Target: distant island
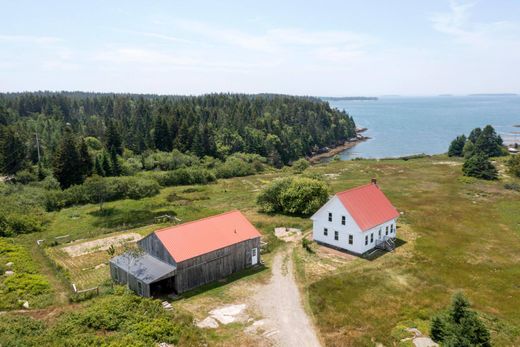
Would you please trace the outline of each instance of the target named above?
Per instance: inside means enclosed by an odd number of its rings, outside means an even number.
[[[479,93],[475,94],[470,94],[467,96],[475,96],[479,97],[484,96],[482,97],[487,97],[494,96],[492,97],[501,96],[518,96],[518,94],[512,93]]]
[[[322,100],[331,101],[346,101],[365,100],[378,100],[378,98],[376,97],[355,96],[354,96],[348,96],[344,97],[321,97]]]

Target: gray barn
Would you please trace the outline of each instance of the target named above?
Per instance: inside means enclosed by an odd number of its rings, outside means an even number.
[[[139,252],[126,253],[110,259],[110,268],[112,279],[119,283],[129,283],[129,287],[140,295],[149,297],[164,294],[175,293],[179,294],[189,290],[225,277],[233,273],[255,265],[260,262],[260,234],[240,211],[232,211],[225,213],[159,230],[138,241]]]

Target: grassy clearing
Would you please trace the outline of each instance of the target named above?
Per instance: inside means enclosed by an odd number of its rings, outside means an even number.
[[[400,339],[407,336],[403,328],[414,326],[427,331],[430,316],[448,305],[454,291],[463,290],[491,329],[494,345],[520,345],[520,303],[517,299],[520,284],[520,193],[505,189],[502,182],[485,182],[461,177],[461,161],[441,156],[409,160],[366,160],[328,163],[310,168],[310,172],[323,174],[334,192],[369,182],[370,178],[376,177],[381,187],[399,210],[404,212],[399,223],[398,235],[405,243],[393,253],[386,254],[371,261],[360,259],[345,261],[319,253],[310,255],[299,246],[293,254],[298,278],[305,294],[307,306],[326,344],[334,346],[369,346],[379,342],[389,345],[399,344]],[[283,170],[252,176],[222,180],[210,185],[165,188],[157,196],[136,201],[124,200],[106,203],[107,212],[100,214],[96,205],[90,205],[68,208],[50,215],[49,229],[42,233],[18,236],[14,241],[32,249],[35,239],[70,234],[73,240],[91,240],[143,226],[138,232],[144,235],[162,226],[153,224],[155,215],[174,214],[184,222],[233,209],[241,209],[274,248],[281,245],[273,235],[273,227],[284,226],[310,230],[311,222],[305,218],[260,214],[254,201],[260,189],[275,178],[287,175]],[[206,287],[174,304],[193,313],[197,319],[204,318],[208,311],[220,305],[241,302],[253,283],[260,283],[269,277],[269,268],[261,272],[248,275],[235,280]],[[76,259],[69,265],[71,276],[86,286],[101,282],[108,278],[107,268],[94,268],[108,259],[104,252],[90,254],[83,259]],[[232,325],[207,334],[216,345],[231,344],[241,332],[241,327]],[[54,258],[64,262],[58,246],[47,249]],[[59,282],[55,286],[48,273],[43,272],[49,279],[55,293],[59,292]],[[508,176],[506,181],[516,181]]]
[[[490,322],[499,320],[500,324],[492,324],[495,345],[514,345],[520,343],[520,331],[512,327],[520,327],[520,302],[516,299],[520,282],[520,232],[519,228],[520,194],[503,189],[502,182],[486,182],[460,179],[460,166],[449,164],[444,157],[406,161],[395,160],[383,161],[357,161],[350,163],[333,163],[316,169],[325,173],[335,170],[340,175],[330,182],[335,192],[367,181],[368,177],[377,177],[381,186],[398,209],[404,212],[397,235],[406,242],[394,252],[371,261],[365,260],[354,261],[324,278],[313,278],[312,262],[300,261],[299,277],[305,279],[311,307],[322,336],[328,345],[372,345],[378,341],[388,346],[399,342],[397,331],[402,324],[422,326],[436,312],[446,306],[455,291],[463,290],[474,304],[475,308],[483,313]]]

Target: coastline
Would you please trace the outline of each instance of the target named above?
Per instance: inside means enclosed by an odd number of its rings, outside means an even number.
[[[356,140],[348,140],[341,144],[333,148],[329,148],[325,151],[321,153],[315,154],[307,158],[311,164],[316,164],[325,159],[331,158],[347,149],[351,148],[360,143],[370,139],[370,137],[362,136],[364,135],[360,135],[368,129],[365,128],[356,129]]]

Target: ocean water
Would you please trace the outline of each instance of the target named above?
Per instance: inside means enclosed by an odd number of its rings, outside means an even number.
[[[369,129],[363,134],[372,138],[371,139],[341,153],[340,157],[345,160],[361,157],[366,158],[377,158],[396,157],[421,153],[430,154],[445,153],[454,137],[461,134],[468,134],[474,127],[482,127],[488,124],[492,125],[503,138],[505,143],[520,142],[520,127],[513,127],[520,124],[520,96],[439,96],[437,97],[383,97],[373,101],[335,101],[329,102],[331,106],[341,109],[345,109],[355,120],[358,127],[365,127]]]

